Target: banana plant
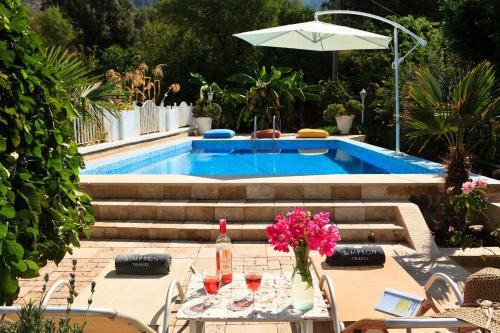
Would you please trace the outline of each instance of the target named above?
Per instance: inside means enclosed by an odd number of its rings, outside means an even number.
[[[238,128],[242,122],[247,122],[255,116],[259,117],[259,127],[267,127],[275,115],[277,119],[278,128],[281,128],[282,111],[293,111],[295,102],[304,102],[308,100],[319,100],[319,87],[309,85],[303,81],[303,76],[302,72],[294,71],[288,67],[271,67],[269,72],[264,65],[260,70],[254,70],[254,76],[242,73],[234,74],[227,79],[232,82],[238,83],[242,87],[230,89],[229,92],[232,98],[243,105],[238,119],[237,126]]]
[[[189,80],[189,84],[190,83],[200,86],[199,95],[199,99],[205,99],[206,96],[209,101],[213,98],[213,94],[218,93],[222,93],[222,89],[220,88],[216,82],[208,83],[208,82],[201,74],[192,72],[190,73],[191,77]]]

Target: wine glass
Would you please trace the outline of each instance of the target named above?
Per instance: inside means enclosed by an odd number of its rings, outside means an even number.
[[[204,288],[207,295],[204,302],[204,307],[207,308],[211,306],[219,304],[219,300],[215,297],[218,293],[220,286],[220,274],[218,273],[208,271],[202,273]]]
[[[256,299],[255,294],[260,288],[261,283],[262,279],[262,270],[257,267],[250,267],[245,270],[245,279],[247,288],[252,292],[252,296],[254,304]]]

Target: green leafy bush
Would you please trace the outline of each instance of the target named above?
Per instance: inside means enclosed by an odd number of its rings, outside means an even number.
[[[195,104],[193,111],[193,116],[196,117],[209,117],[216,120],[221,116],[222,110],[221,106],[218,103],[210,102],[204,99],[199,99]]]
[[[335,103],[337,104],[329,104],[325,110],[324,109],[323,116],[324,120],[328,122],[329,123],[333,124],[336,122],[335,117],[339,116],[348,115],[346,108],[341,104]]]
[[[350,99],[345,105],[346,112],[349,114],[360,114],[362,110],[362,104],[358,100]]]
[[[12,303],[19,291],[18,278],[37,277],[39,269],[50,260],[60,262],[73,244],[77,247],[79,234],[88,232],[93,220],[90,198],[79,190],[79,167],[84,166],[73,137],[73,128],[71,120],[75,114],[58,78],[58,71],[45,62],[39,52],[39,40],[28,28],[29,12],[20,0],[0,0],[0,101],[0,289],[0,304]]]
[[[343,82],[339,80],[334,81],[330,80],[328,81],[320,82],[321,86],[321,98],[324,104],[326,105],[335,103],[340,104],[346,104],[350,97],[348,90]]]

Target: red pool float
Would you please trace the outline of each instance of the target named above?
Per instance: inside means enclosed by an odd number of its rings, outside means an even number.
[[[260,139],[263,138],[272,138],[273,136],[273,130],[271,129],[267,129],[263,130],[260,130],[256,132],[256,138]],[[274,133],[274,137],[276,138],[280,138],[281,134],[282,133],[278,130],[275,130]]]

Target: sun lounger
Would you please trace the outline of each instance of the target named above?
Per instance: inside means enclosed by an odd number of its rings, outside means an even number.
[[[461,295],[456,285],[450,278],[443,274],[435,274],[423,288],[391,257],[386,257],[385,266],[332,267],[327,265],[322,257],[313,253],[310,258],[314,268],[320,279],[320,284],[331,306],[331,314],[335,333],[345,333],[352,332],[356,329],[362,330],[371,328],[383,330],[391,328],[433,328],[470,327],[471,325],[454,318],[400,318],[374,309],[383,294],[385,289],[389,288],[425,298],[428,298],[427,291],[436,280],[443,280],[451,286],[459,304],[462,300]],[[431,314],[438,309],[428,309],[427,314]]]
[[[91,291],[91,285],[87,286],[76,298],[71,309],[71,319],[77,322],[87,321],[85,333],[97,332],[167,332],[172,303],[178,296],[182,299],[184,295],[179,281],[182,281],[189,270],[192,260],[184,259],[174,259],[169,274],[164,276],[152,275],[119,275],[115,273],[113,261],[94,279],[96,283],[96,290],[92,298],[92,304],[87,314],[88,301]],[[59,280],[48,290],[42,301],[42,305],[47,305],[53,293],[63,286],[69,286],[69,282],[65,280]],[[45,315],[52,317],[56,320],[66,311],[66,307],[47,307]],[[7,313],[10,317],[18,312],[19,307],[0,307],[0,314]]]

